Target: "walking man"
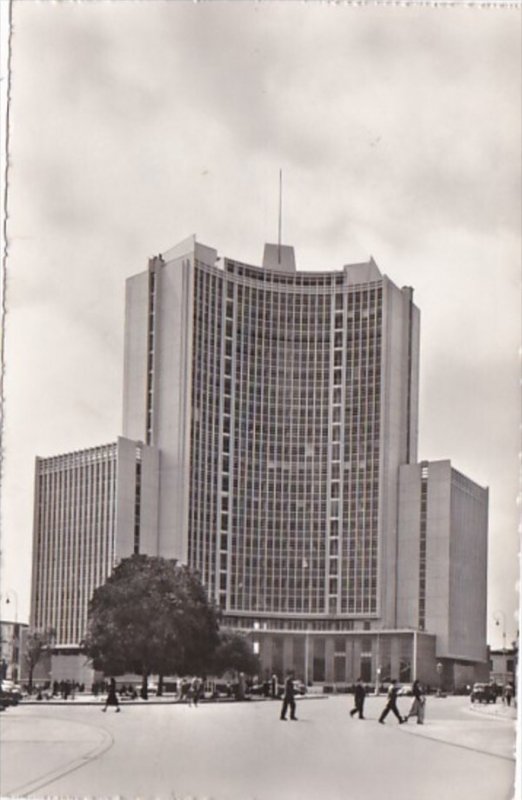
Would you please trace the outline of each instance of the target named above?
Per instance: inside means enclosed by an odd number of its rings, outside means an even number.
[[[289,672],[285,681],[284,689],[283,702],[280,718],[282,720],[286,720],[286,714],[289,706],[290,708],[290,720],[297,720],[297,717],[295,716],[296,706],[294,692],[294,672]]]
[[[366,692],[361,678],[359,677],[356,684],[354,691],[354,708],[350,712],[351,717],[358,713],[360,719],[365,719],[363,712],[363,708]]]
[[[192,692],[193,698],[192,696],[194,706],[197,707],[202,693],[202,681],[198,677],[194,677],[192,681]]]
[[[379,718],[379,723],[383,724],[386,717],[390,711],[397,717],[399,724],[402,724],[405,720],[401,716],[398,710],[396,702],[397,702],[397,695],[398,691],[396,679],[392,680],[387,693],[387,703]]]

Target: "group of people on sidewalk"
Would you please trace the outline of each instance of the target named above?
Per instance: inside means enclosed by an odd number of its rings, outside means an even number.
[[[187,702],[189,706],[197,707],[200,699],[203,695],[204,684],[200,677],[195,677],[191,680],[183,679],[180,684],[179,697],[179,702]],[[115,679],[112,677],[109,682],[105,705],[101,710],[105,712],[108,706],[114,706],[117,712],[121,711],[118,696]],[[133,698],[137,697],[136,691]]]
[[[425,696],[419,681],[415,680],[412,687],[413,699],[409,712],[406,716],[401,716],[397,706],[398,685],[396,680],[392,680],[387,693],[387,701],[378,720],[379,724],[385,724],[385,720],[390,712],[394,714],[400,724],[407,722],[410,717],[417,717],[417,724],[423,724],[425,711]],[[280,715],[281,721],[286,721],[288,710],[290,710],[290,720],[297,721],[294,680],[294,672],[289,672],[286,678],[284,686],[283,700]],[[364,719],[364,703],[366,695],[366,690],[361,678],[359,678],[354,689],[354,707],[350,712],[350,716],[358,715],[359,719]],[[191,683],[187,683],[186,690],[184,694],[190,705],[197,706],[202,686],[202,682],[198,679],[194,679]],[[105,705],[102,711],[106,711],[108,706],[114,706],[116,711],[121,711],[117,695],[115,679],[111,677]]]
[[[387,702],[379,718],[379,723],[384,724],[387,715],[391,712],[395,715],[400,725],[407,722],[410,717],[417,717],[417,724],[423,724],[425,711],[425,696],[419,681],[415,680],[412,687],[413,699],[409,712],[406,716],[401,716],[397,706],[398,685],[396,680],[392,680],[387,693]],[[354,707],[350,712],[350,716],[358,715],[359,719],[365,719],[364,714],[364,702],[366,695],[366,691],[361,678],[359,678],[356,684],[354,692]]]

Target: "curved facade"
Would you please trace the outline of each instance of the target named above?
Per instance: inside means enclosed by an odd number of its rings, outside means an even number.
[[[226,260],[223,273],[196,262],[194,302],[195,334],[193,356],[189,561],[218,586],[220,603],[226,611],[245,613],[375,615],[379,606],[377,593],[380,457],[382,288],[380,280],[345,288],[343,273],[281,275]]]
[[[250,266],[224,257],[191,239],[150,262],[149,271],[128,281],[124,435],[145,438],[161,451],[159,553],[184,559],[201,572],[205,584],[232,623],[251,628],[260,620],[276,628],[300,627],[315,620],[349,631],[356,620],[393,625],[398,465],[416,459],[418,318],[409,289],[397,289],[371,261],[328,272],[295,271],[292,257],[275,269],[272,249],[271,268]],[[134,343],[141,328],[140,345],[146,369],[141,373]]]

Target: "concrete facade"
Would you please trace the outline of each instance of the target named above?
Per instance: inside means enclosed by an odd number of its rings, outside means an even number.
[[[379,632],[362,630],[344,634],[321,631],[290,632],[271,631],[261,626],[250,633],[254,649],[261,657],[265,677],[275,674],[282,676],[289,670],[293,670],[298,677],[308,683],[323,683],[339,689],[353,685],[360,676],[365,683],[375,686],[388,684],[392,678],[404,683],[418,679],[427,687],[438,688],[440,680],[437,670],[436,647],[436,637],[430,634],[404,629],[383,630]],[[444,677],[443,685],[448,687],[448,681]]]
[[[18,683],[22,680],[24,672],[24,650],[25,642],[29,625],[11,621],[1,620],[0,625],[0,673],[1,677],[12,681]]]
[[[487,661],[486,623],[488,490],[481,487],[451,467],[450,460],[401,466],[399,490],[399,541],[397,611],[398,624],[435,634],[437,643],[436,659],[444,664],[446,682],[453,682],[450,665],[459,665],[461,675],[466,665],[480,669]],[[457,674],[456,683],[463,681]]]
[[[489,655],[489,666],[490,670],[489,679],[500,685],[505,685],[508,683],[515,685],[516,678],[517,660],[518,653],[515,649],[511,648],[504,649],[491,649]]]
[[[214,262],[218,254],[199,245],[192,236],[162,256],[150,260],[148,271],[128,279],[126,287],[126,310],[123,401],[123,434],[127,437],[153,443],[161,453],[157,530],[157,551],[166,558],[176,558],[186,562],[188,551],[187,525],[189,500],[190,438],[191,413],[190,408],[192,351],[193,279],[195,256]]]

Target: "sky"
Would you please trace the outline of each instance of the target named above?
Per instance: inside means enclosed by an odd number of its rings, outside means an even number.
[[[299,269],[340,269],[344,264],[372,258],[398,286],[411,285],[421,314],[420,459],[452,459],[453,466],[490,490],[488,630],[491,645],[515,638],[519,547],[521,271],[521,77],[520,8],[351,5],[285,2],[161,2],[156,0],[42,3],[17,0],[13,3],[5,292],[3,448],[1,508],[2,618],[14,609],[20,622],[29,620],[34,459],[114,441],[120,433],[125,279],[145,269],[148,257],[166,250],[192,233],[221,254],[259,265],[265,241],[277,241],[279,169],[283,170],[283,242],[294,246]]]

